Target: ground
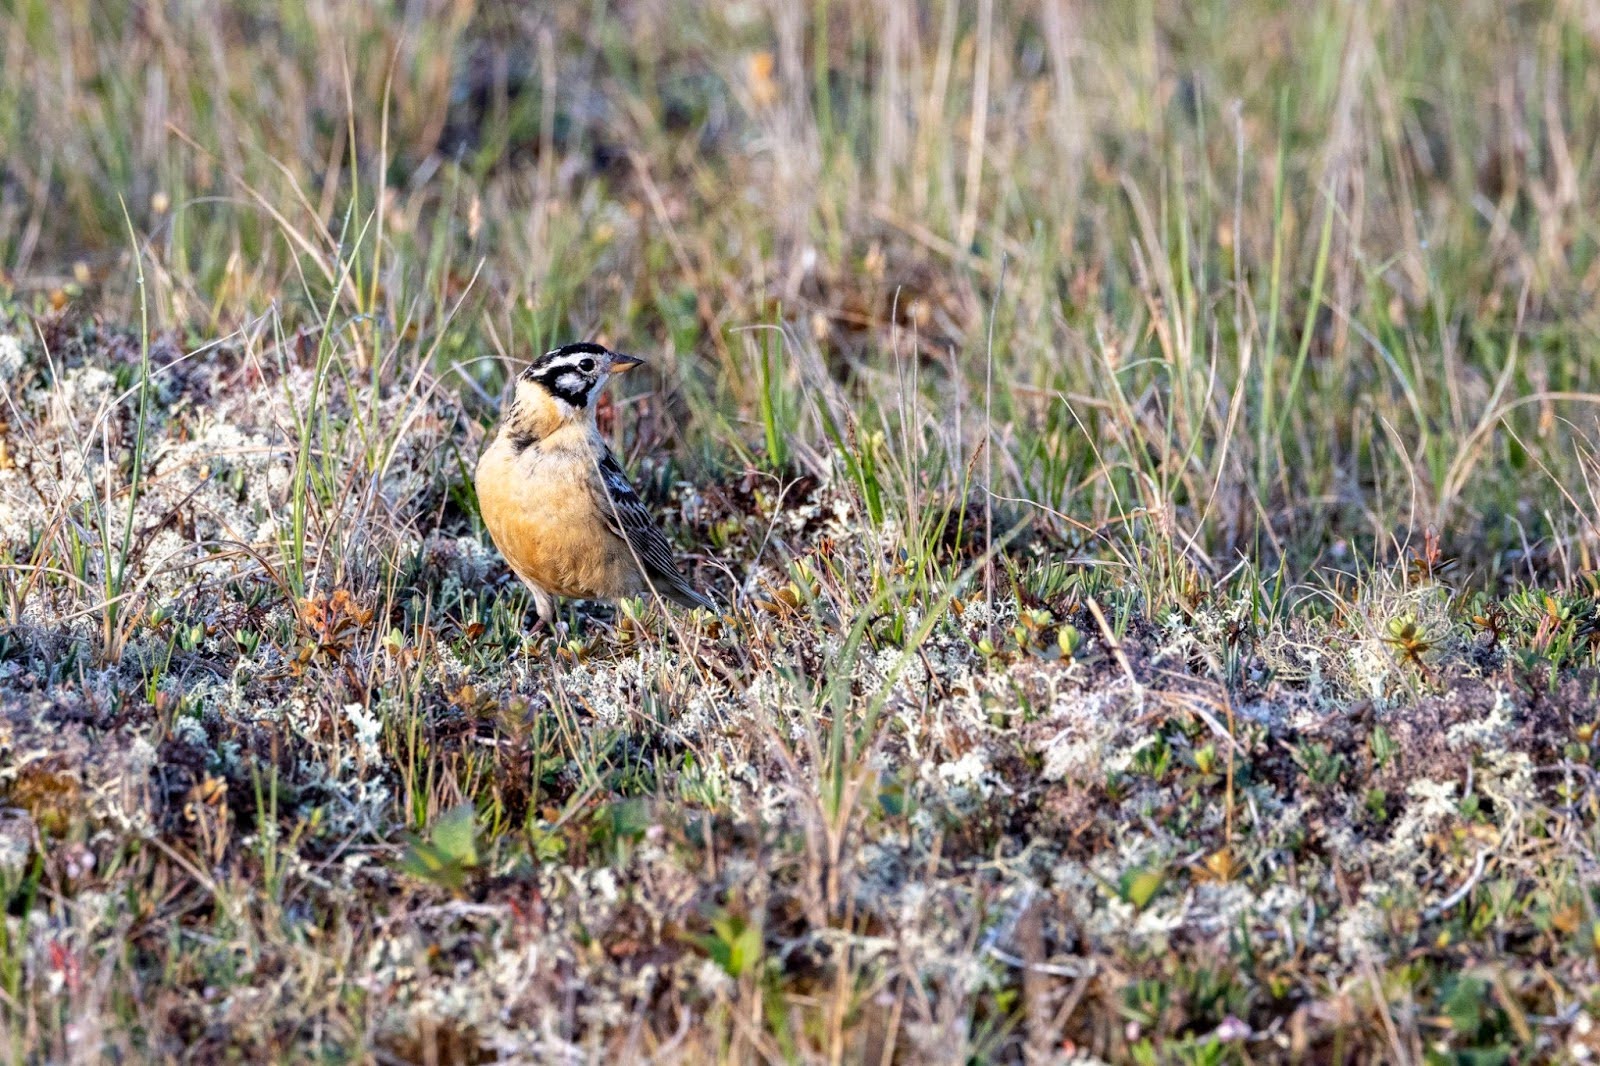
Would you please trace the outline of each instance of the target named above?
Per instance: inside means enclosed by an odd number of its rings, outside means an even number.
[[[545,13],[502,4],[80,4],[22,0],[0,25],[0,898],[0,1042],[15,1061],[1584,1062],[1600,1053],[1600,526],[1600,23],[1580,4],[1172,4],[624,3]],[[568,603],[561,634],[545,632],[481,527],[470,474],[520,359],[586,337],[650,359],[612,389],[599,421],[717,613]]]

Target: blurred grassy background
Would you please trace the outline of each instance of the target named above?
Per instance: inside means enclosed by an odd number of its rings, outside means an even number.
[[[1600,650],[1600,308],[1600,16],[1585,2],[904,0],[356,3],[0,0],[0,898],[0,1041],[14,1056],[479,1061],[498,1052],[679,1061],[1039,1060],[1075,1049],[1149,1062],[1540,1055],[1595,1039],[1596,655]],[[575,610],[572,641],[529,639],[525,600],[476,527],[469,473],[515,361],[583,336],[647,356],[600,417],[697,576],[731,605],[717,620],[618,612],[608,633]]]
[[[785,469],[848,431],[883,449],[891,513],[988,473],[997,492],[1064,513],[1106,539],[1129,533],[1145,548],[1140,581],[1158,595],[1245,561],[1294,576],[1391,557],[1429,526],[1483,578],[1565,579],[1594,566],[1597,503],[1596,154],[1600,147],[1600,22],[1584,3],[1014,3],[638,3],[540,6],[471,2],[185,4],[9,0],[0,38],[0,261],[17,293],[133,321],[133,274],[124,204],[148,262],[153,322],[190,340],[322,329],[353,375],[458,367],[456,382],[485,419],[505,369],[485,356],[524,357],[556,340],[595,335],[657,359],[673,389],[672,415],[645,441],[700,469],[728,460]]]

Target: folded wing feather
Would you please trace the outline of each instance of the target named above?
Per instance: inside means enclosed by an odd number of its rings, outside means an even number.
[[[611,530],[626,541],[638,558],[652,587],[660,594],[682,605],[716,610],[712,602],[691,587],[678,570],[668,541],[608,447],[599,462],[595,487],[599,495],[600,510]]]

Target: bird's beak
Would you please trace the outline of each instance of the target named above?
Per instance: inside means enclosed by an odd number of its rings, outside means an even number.
[[[633,356],[619,353],[612,353],[610,369],[613,374],[620,374],[632,368],[644,364],[644,360]]]

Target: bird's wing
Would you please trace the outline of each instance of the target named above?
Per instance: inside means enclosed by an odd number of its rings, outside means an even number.
[[[691,587],[678,570],[668,541],[609,449],[605,448],[598,462],[597,501],[610,529],[625,540],[642,565],[646,576],[657,591],[682,604],[714,610],[712,603]]]

